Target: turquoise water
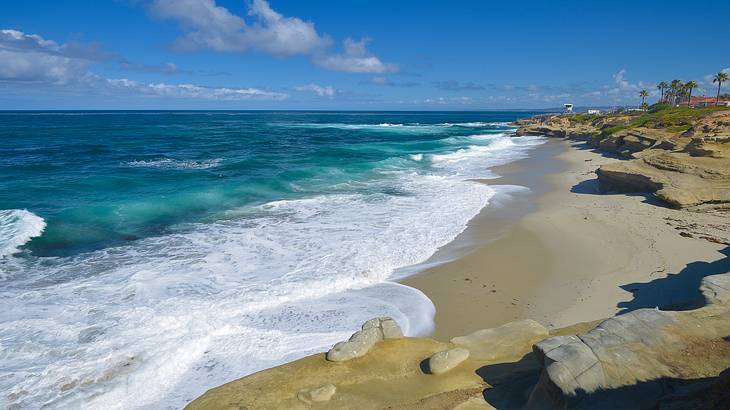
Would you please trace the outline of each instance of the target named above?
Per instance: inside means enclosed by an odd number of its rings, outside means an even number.
[[[432,327],[433,304],[419,291],[388,281],[398,269],[422,262],[458,235],[497,191],[472,179],[494,177],[487,168],[522,158],[542,140],[534,137],[513,138],[507,122],[534,114],[529,112],[370,113],[306,112],[0,112],[0,328],[5,366],[0,371],[0,389],[9,393],[0,402],[30,407],[177,408],[215,384],[328,347],[372,316],[389,315],[399,320],[407,334],[425,333]],[[138,394],[125,394],[132,387]]]

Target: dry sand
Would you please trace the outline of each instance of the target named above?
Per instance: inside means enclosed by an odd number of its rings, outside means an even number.
[[[643,196],[598,195],[595,170],[599,165],[617,160],[584,148],[583,144],[552,140],[532,151],[530,158],[494,170],[504,177],[487,183],[527,186],[532,192],[518,194],[512,199],[499,195],[470,224],[466,231],[455,241],[438,252],[432,259],[454,259],[404,279],[402,283],[422,290],[436,305],[436,326],[433,337],[441,340],[520,319],[531,318],[550,328],[554,328],[608,317],[622,311],[648,307],[682,304],[699,297],[697,286],[703,276],[730,270],[730,265],[725,246],[698,239],[680,236],[665,218],[676,218],[691,222],[706,216],[662,207]]]

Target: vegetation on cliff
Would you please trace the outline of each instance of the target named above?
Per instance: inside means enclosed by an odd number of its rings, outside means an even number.
[[[724,107],[696,108],[658,104],[643,112],[627,112],[619,111],[598,115],[568,115],[538,116],[526,121],[520,121],[517,135],[540,135],[586,141],[591,146],[606,152],[615,153],[630,160],[601,167],[596,171],[603,191],[622,192],[641,192],[650,193],[675,208],[697,208],[730,209],[730,108]]]

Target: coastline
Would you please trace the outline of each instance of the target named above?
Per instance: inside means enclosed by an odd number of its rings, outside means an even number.
[[[678,285],[665,286],[660,295],[653,291],[640,292],[641,284],[662,279],[685,269],[712,270],[711,262],[724,258],[720,252],[725,246],[703,240],[681,236],[666,222],[666,218],[702,219],[702,214],[693,215],[661,206],[641,195],[599,195],[594,171],[599,165],[622,161],[590,150],[583,144],[552,139],[533,149],[528,158],[491,169],[502,178],[487,181],[491,186],[518,185],[528,187],[531,192],[518,192],[516,199],[503,202],[499,196],[469,223],[469,227],[453,242],[440,250],[432,259],[456,250],[462,255],[400,280],[404,284],[423,291],[436,306],[435,329],[430,336],[441,340],[522,319],[533,319],[552,329],[609,317],[621,312],[646,307],[683,305],[699,297],[696,286],[684,289]]]
[[[235,403],[264,408],[298,407],[315,403],[322,408],[593,408],[609,402],[619,407],[654,408],[659,403],[683,403],[686,408],[716,408],[728,399],[730,354],[727,314],[730,303],[730,241],[726,216],[730,200],[725,196],[727,140],[713,135],[724,132],[726,112],[710,113],[693,124],[688,134],[712,133],[706,138],[682,134],[656,138],[653,129],[630,130],[615,137],[597,129],[605,121],[630,121],[623,117],[599,117],[588,128],[579,117],[538,117],[520,122],[517,134],[556,137],[531,150],[528,158],[489,169],[502,177],[482,181],[497,192],[461,234],[423,263],[410,268],[398,282],[421,291],[435,304],[435,330],[425,337],[407,337],[383,325],[392,318],[370,319],[357,331],[324,354],[318,354],[250,375],[213,389],[189,404],[190,409],[207,409]]]

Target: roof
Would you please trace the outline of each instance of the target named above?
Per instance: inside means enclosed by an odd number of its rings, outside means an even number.
[[[715,103],[716,99],[716,97],[701,96],[692,96],[690,100],[690,104],[712,103]],[[730,102],[730,100],[725,98],[721,98],[720,97],[719,102]]]

